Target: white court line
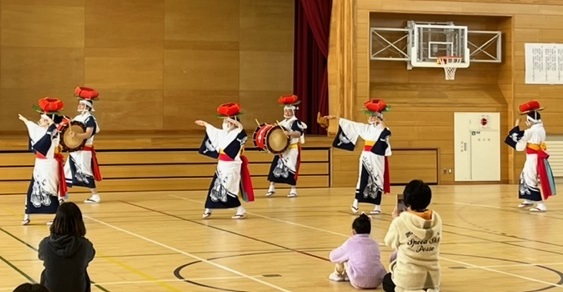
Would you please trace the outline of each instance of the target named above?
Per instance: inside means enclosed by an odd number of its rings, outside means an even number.
[[[558,284],[536,279],[523,276],[490,268],[489,268],[485,266],[480,266],[460,261],[450,259],[442,257],[440,257],[440,259],[468,266],[472,268],[480,269],[492,272],[494,272],[514,277],[522,279],[529,281],[536,282],[552,286],[563,288],[563,285]]]
[[[173,278],[175,279],[161,279],[152,281],[150,280],[128,281],[104,282],[97,282],[94,284],[103,286],[122,285],[136,284],[159,283],[169,283],[184,282],[184,280]],[[245,277],[234,276],[229,277],[213,277],[191,278],[186,280],[195,281],[218,280],[225,280],[240,279]],[[1,287],[0,291],[13,291],[14,287]],[[260,275],[253,276],[251,277],[259,278],[265,276]]]
[[[460,261],[450,259],[440,256],[440,259],[453,262],[464,265],[471,268],[481,269],[506,275],[527,280],[541,283],[558,287],[563,287],[563,285],[561,285],[540,280],[526,277],[510,273],[497,270],[484,266],[480,266]],[[349,235],[345,235],[327,230],[317,228],[288,221],[278,219],[256,214],[253,215],[267,219],[281,222],[303,227],[334,234],[349,237]],[[172,195],[169,196],[193,202],[202,203],[201,201],[194,200]],[[496,207],[484,205],[474,205],[479,206],[500,209],[500,207]],[[475,204],[458,203],[464,205],[473,205]],[[381,242],[380,246],[384,246]]]
[[[559,262],[557,263],[526,263],[516,264],[496,265],[489,265],[481,266],[479,267],[490,268],[495,268],[514,267],[525,267],[542,266],[559,265],[563,265],[563,262]],[[472,269],[475,267],[468,267],[468,269]]]
[[[216,263],[197,256],[173,247],[167,245],[143,236],[119,227],[113,225],[97,219],[84,215],[83,217],[98,223],[130,235],[162,247],[176,252],[200,261],[206,263],[248,279],[270,287],[275,289],[279,291],[290,292],[290,291],[275,285],[248,275],[238,271]]]
[[[486,208],[497,209],[505,209],[504,207],[494,206],[478,204],[467,203],[455,202],[453,203],[459,205],[473,206]]]
[[[245,213],[255,216],[270,220],[288,224],[297,226],[314,230],[331,234],[345,237],[347,238],[351,236],[351,234],[345,234],[339,233],[324,229],[314,227],[289,221],[284,220],[275,218],[246,211],[248,212]],[[173,195],[168,195],[171,197],[177,198],[183,200],[195,202],[200,203],[204,203],[201,201],[195,200],[181,197]]]

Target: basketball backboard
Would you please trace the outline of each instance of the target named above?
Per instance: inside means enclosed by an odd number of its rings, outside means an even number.
[[[470,55],[468,47],[468,30],[467,26],[457,26],[452,23],[417,23],[413,21],[409,21],[408,26],[410,34],[410,42],[409,47],[410,65],[413,67],[443,67],[438,60],[439,57],[459,57],[462,59],[454,65],[457,68],[467,68],[470,64]]]

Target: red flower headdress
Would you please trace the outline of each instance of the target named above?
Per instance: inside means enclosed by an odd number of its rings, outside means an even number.
[[[383,100],[379,99],[373,99],[369,100],[364,103],[364,107],[367,109],[363,111],[367,114],[372,115],[382,114],[382,112],[391,110],[390,109],[390,107],[386,105],[386,104]]]
[[[91,88],[87,87],[76,87],[74,91],[74,95],[79,99],[80,99],[80,103],[81,103],[89,107],[91,111],[94,111],[93,102],[94,100],[98,100],[99,96],[99,93],[95,90]]]
[[[93,100],[97,100],[99,96],[99,93],[95,90],[91,88],[87,87],[76,87],[74,91],[75,96],[79,98],[80,99]]]
[[[286,108],[292,109],[294,110],[299,108],[295,106],[302,102],[300,101],[298,96],[294,95],[285,95],[278,98],[278,103]]]
[[[240,105],[236,103],[224,103],[226,104],[221,104],[217,109],[218,116],[223,118],[226,117],[236,117],[241,114],[242,114]]]
[[[520,105],[519,108],[520,114],[524,115],[530,112],[539,111],[541,111],[545,108],[541,107],[541,106],[539,102],[535,100],[533,100]]]
[[[64,109],[64,104],[60,99],[56,98],[44,97],[38,101],[38,105],[33,106],[36,111],[40,113],[49,114],[59,114],[60,111]]]

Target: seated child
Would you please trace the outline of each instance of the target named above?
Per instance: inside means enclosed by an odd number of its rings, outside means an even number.
[[[369,217],[362,213],[359,217],[354,220],[352,225],[353,235],[348,239],[339,247],[330,252],[329,258],[336,266],[334,272],[330,274],[329,279],[333,281],[349,281],[352,286],[359,289],[377,288],[381,284],[386,271],[380,260],[380,250],[377,242],[370,238],[371,226],[371,221]]]
[[[411,180],[404,189],[404,201],[408,211],[399,213],[397,209],[392,213],[394,218],[384,239],[386,245],[395,251],[392,255],[392,262],[390,266],[390,272],[384,277],[382,285],[385,292],[420,291],[439,291],[440,283],[439,248],[441,239],[442,225],[441,218],[437,212],[428,208],[432,193],[430,187],[421,180]]]

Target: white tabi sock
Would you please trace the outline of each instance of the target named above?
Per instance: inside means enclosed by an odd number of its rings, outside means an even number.
[[[358,200],[356,199],[354,199],[354,201],[352,205],[353,207],[358,208]]]
[[[270,183],[269,187],[268,192],[275,192],[275,185],[274,183]]]
[[[237,207],[237,210],[236,215],[241,215],[246,213],[246,212],[245,208],[241,205],[242,206]]]

